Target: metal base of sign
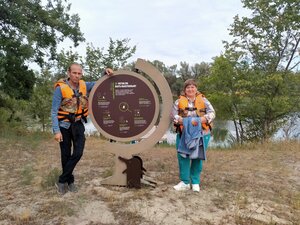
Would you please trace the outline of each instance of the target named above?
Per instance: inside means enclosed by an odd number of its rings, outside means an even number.
[[[124,170],[126,170],[126,165],[125,163],[121,163],[119,159],[117,158],[120,156],[116,156],[115,159],[115,168],[114,172],[112,176],[108,177],[101,181],[101,184],[108,185],[123,186],[127,186],[127,178],[126,174],[123,173]]]
[[[154,188],[157,187],[157,182],[152,179],[151,177],[145,176],[144,176],[142,180],[141,178],[141,182],[142,184],[150,186]]]
[[[143,172],[147,170],[143,167],[142,159],[138,156],[134,156],[129,158],[125,158],[120,156],[116,157],[115,158],[115,170],[112,176],[109,177],[101,181],[101,184],[106,185],[125,186],[131,188],[141,188],[141,185],[147,185],[155,188],[157,184],[158,183],[151,178],[152,177],[146,176],[145,176]],[[138,162],[138,164],[135,163]]]

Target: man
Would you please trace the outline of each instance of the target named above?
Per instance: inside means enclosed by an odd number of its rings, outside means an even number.
[[[73,62],[67,70],[68,78],[66,79],[60,79],[55,85],[55,89],[53,97],[51,113],[54,138],[60,145],[61,154],[62,172],[56,185],[57,189],[60,194],[65,194],[68,189],[71,192],[76,192],[77,189],[74,183],[74,178],[73,171],[83,154],[85,139],[84,133],[85,129],[83,122],[86,122],[86,118],[88,114],[88,95],[96,82],[85,82],[81,79],[83,74],[81,65]],[[109,75],[113,75],[113,70],[109,68],[105,69],[105,74]],[[71,149],[73,144],[73,152]]]

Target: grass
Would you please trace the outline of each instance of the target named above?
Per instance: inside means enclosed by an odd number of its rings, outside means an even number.
[[[293,209],[298,210],[300,210],[300,193],[298,193],[293,196],[291,196],[291,203],[293,207]]]
[[[77,209],[75,209],[75,205],[74,203],[67,200],[64,201],[60,200],[50,200],[45,204],[43,204],[39,211],[39,218],[43,218],[46,220],[50,220],[54,217],[66,217],[74,215]]]
[[[24,185],[30,185],[32,182],[34,178],[33,169],[32,165],[28,164],[30,165],[26,165],[21,172],[21,183]]]
[[[282,224],[299,224],[300,218],[300,181],[299,177],[300,163],[300,143],[295,141],[287,142],[273,142],[261,144],[252,143],[242,146],[236,146],[230,149],[209,149],[207,153],[207,160],[203,165],[203,171],[201,175],[201,191],[199,195],[190,192],[180,193],[172,191],[172,186],[178,182],[178,168],[175,147],[158,145],[140,155],[147,170],[147,175],[160,183],[156,189],[144,186],[138,190],[123,187],[103,186],[99,184],[102,179],[112,175],[114,167],[114,156],[100,148],[103,141],[96,137],[87,137],[84,155],[74,171],[79,188],[79,192],[74,194],[69,193],[62,197],[58,196],[54,187],[54,183],[60,174],[60,152],[57,144],[53,140],[52,135],[39,133],[8,130],[0,133],[0,174],[1,178],[0,189],[0,223],[7,224],[67,224],[68,218],[81,218],[87,205],[92,202],[99,202],[99,205],[105,205],[112,214],[117,224],[173,224],[208,224],[261,224],[265,225]],[[101,219],[94,221],[86,219],[86,224],[105,224]]]
[[[41,182],[41,186],[43,189],[47,189],[52,187],[56,184],[54,183],[57,182],[58,178],[61,173],[61,169],[55,168],[54,168],[50,170],[48,174],[44,177],[43,176],[43,180]]]
[[[49,132],[40,132],[28,131],[26,128],[22,127],[13,128],[7,127],[2,127],[0,130],[0,137],[1,141],[4,141],[8,143],[14,143],[14,145],[18,145],[18,143],[22,145],[22,147],[24,147],[29,148],[33,150],[37,148],[40,144],[43,141],[48,140],[53,137],[52,136]]]

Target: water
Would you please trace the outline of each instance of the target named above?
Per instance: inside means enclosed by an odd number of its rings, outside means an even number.
[[[286,126],[278,130],[274,135],[272,139],[275,140],[296,139],[300,140],[300,118],[294,118],[292,126],[288,127]],[[162,142],[167,143],[171,145],[174,145],[176,141],[176,134],[172,129],[168,129],[159,142]],[[85,124],[86,134],[87,135],[93,135],[100,136],[99,132],[97,130],[93,124],[90,120],[87,121],[89,122]],[[217,147],[226,147],[230,146],[230,141],[216,142],[214,141],[212,136],[210,143],[210,146]],[[228,130],[231,135],[235,136],[235,131],[233,123],[229,120],[226,125],[227,130]],[[151,131],[142,138],[147,138],[151,133],[155,131],[155,129],[152,129]]]

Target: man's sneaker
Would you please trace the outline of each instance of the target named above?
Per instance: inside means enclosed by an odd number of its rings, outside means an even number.
[[[190,184],[185,184],[182,180],[181,182],[174,186],[173,188],[178,191],[183,191],[191,189],[190,188]]]
[[[56,184],[55,182],[56,189],[57,187],[57,192],[62,195],[66,193],[65,186],[65,184],[63,183],[57,182]]]
[[[195,192],[200,192],[200,188],[199,184],[192,184],[192,190]]]
[[[77,192],[78,190],[75,184],[73,183],[69,184],[68,183],[68,188],[70,192]]]

